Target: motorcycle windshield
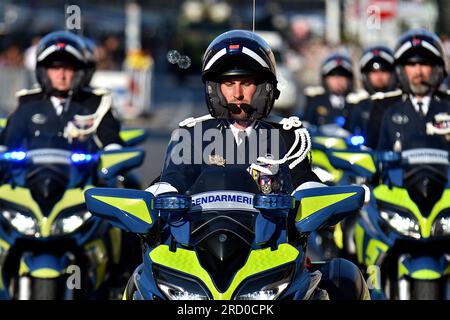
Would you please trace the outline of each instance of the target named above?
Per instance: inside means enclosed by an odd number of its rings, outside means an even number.
[[[403,175],[403,185],[407,190],[410,197],[416,204],[424,217],[428,217],[431,213],[432,209],[442,196],[448,182],[448,172],[449,164],[447,151],[436,149],[424,149],[413,149],[402,152],[402,158],[405,163]]]
[[[258,212],[253,206],[253,196],[260,192],[258,187],[252,177],[246,170],[230,167],[206,167],[188,192],[192,198],[192,206],[189,214],[190,226],[190,243],[195,249],[201,263],[212,276],[218,287],[226,288],[230,279],[245,263],[255,237],[255,222]]]

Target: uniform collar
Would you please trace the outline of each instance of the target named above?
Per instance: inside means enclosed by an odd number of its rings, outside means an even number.
[[[425,116],[428,113],[431,100],[431,95],[426,96],[422,98],[419,100],[416,96],[410,95],[410,99],[414,108],[416,112],[420,112],[419,102],[423,103],[422,104],[422,109]]]

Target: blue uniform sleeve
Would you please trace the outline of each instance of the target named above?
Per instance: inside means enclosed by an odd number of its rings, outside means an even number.
[[[25,139],[27,134],[27,130],[28,118],[24,108],[19,106],[15,112],[8,117],[7,125],[5,129],[4,140],[4,144],[9,150],[23,148],[25,144]]]

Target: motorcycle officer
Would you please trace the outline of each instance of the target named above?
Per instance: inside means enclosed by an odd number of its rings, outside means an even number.
[[[366,137],[368,121],[372,105],[370,96],[378,92],[386,92],[393,91],[397,86],[397,82],[394,65],[394,58],[392,50],[385,46],[371,46],[364,50],[360,59],[360,70],[362,78],[362,83],[365,90],[356,93],[348,94],[347,101],[352,104],[349,116],[344,127],[351,132]]]
[[[447,74],[444,59],[444,51],[440,40],[435,34],[423,29],[416,29],[408,32],[401,36],[394,53],[396,69],[401,87],[403,93],[388,101],[388,106],[384,114],[379,133],[378,150],[392,150],[397,152],[408,149],[424,147],[448,150],[450,137],[446,131],[449,119],[448,113],[450,109],[450,96],[445,92],[440,91],[439,87]],[[387,99],[380,99],[382,102]]]
[[[279,131],[281,138],[282,149],[286,149],[284,160],[276,160],[265,159],[265,166],[284,164],[289,165],[290,175],[295,186],[310,182],[321,183],[312,171],[308,156],[310,145],[309,134],[297,117],[283,118],[269,115],[278,94],[274,57],[271,49],[263,39],[254,33],[240,30],[233,30],[218,36],[208,47],[203,57],[202,78],[205,85],[205,94],[209,115],[196,118],[189,118],[179,123],[181,128],[194,130],[197,125],[202,124],[202,130],[206,131],[211,125],[220,127],[220,130],[231,131],[235,137],[236,145],[240,145],[242,140],[238,136],[244,132],[249,136],[260,129],[254,127],[255,120],[259,120],[258,125],[268,129],[274,129]],[[166,167],[162,174],[159,182],[150,186],[147,190],[153,193],[170,192],[183,192],[187,190],[188,184],[194,181],[199,172],[191,169],[196,166],[182,165],[175,165],[166,159]],[[222,119],[219,125],[213,119]]]
[[[202,67],[202,78],[205,85],[205,94],[209,115],[196,118],[188,118],[180,123],[180,128],[174,132],[165,160],[165,167],[159,181],[145,190],[155,195],[178,193],[186,193],[199,176],[202,171],[215,166],[223,167],[235,165],[241,165],[246,168],[258,184],[260,191],[264,193],[292,191],[297,185],[299,189],[323,186],[312,172],[307,156],[310,148],[309,134],[296,117],[286,118],[276,118],[269,115],[278,94],[274,56],[269,46],[261,37],[250,31],[233,30],[224,33],[215,38],[204,53]],[[367,288],[358,267],[347,261],[336,259],[312,271],[320,269],[322,276],[321,284],[329,293],[331,298],[358,299],[367,296]],[[229,134],[232,138],[233,146],[226,145],[226,149],[231,148],[238,152],[232,154],[238,158],[238,153],[246,155],[243,164],[233,162],[234,158],[228,158],[228,152],[221,153],[220,146],[216,145],[214,149],[205,147],[205,141],[196,142],[196,129],[203,136],[211,129],[221,133],[216,136],[220,138]],[[252,137],[258,136],[263,129],[278,132],[274,137],[269,133],[266,139],[273,157],[261,153],[263,143],[259,140],[253,140],[256,145],[254,150],[256,154],[252,156]],[[195,156],[208,150],[208,160],[201,154],[201,163],[195,163]],[[130,280],[126,292],[130,298],[134,288],[134,282]],[[181,155],[191,163],[179,162],[173,155]],[[273,141],[279,144],[279,157],[274,152]],[[272,183],[268,185],[260,182],[264,176]],[[175,150],[184,143],[190,148]],[[281,188],[276,191],[274,182],[280,182]],[[256,162],[252,162],[251,158],[256,158]]]
[[[40,87],[32,90],[22,90],[17,93],[19,105],[13,114],[9,116],[4,137],[4,144],[9,149],[16,149],[20,148],[33,149],[49,147],[53,148],[72,149],[94,152],[99,149],[111,150],[121,148],[123,142],[119,135],[120,125],[111,112],[111,95],[105,89],[95,89],[84,87],[85,81],[85,69],[87,65],[84,43],[81,38],[74,34],[66,31],[57,31],[49,34],[41,39],[37,47],[36,62],[36,77]]]
[[[321,67],[322,87],[306,87],[305,94],[307,98],[304,116],[304,120],[310,124],[319,126],[327,124],[337,124],[343,127],[348,114],[348,106],[346,102],[346,96],[352,91],[353,85],[353,65],[351,59],[347,54],[341,53],[332,53],[323,60]]]

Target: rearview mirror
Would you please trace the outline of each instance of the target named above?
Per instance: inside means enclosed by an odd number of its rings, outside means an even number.
[[[296,200],[296,206],[295,221],[296,227],[299,232],[311,232],[332,226],[336,224],[359,209],[363,206],[365,193],[364,188],[357,186],[337,186],[333,187],[324,187],[305,189],[295,192],[294,196]]]
[[[106,188],[91,188],[85,192],[86,205],[89,211],[95,216],[105,219],[115,226],[124,230],[134,233],[144,234],[149,232],[157,220],[158,216],[157,211],[152,208],[153,204],[152,202],[154,197],[151,193],[145,191],[128,189]]]
[[[352,172],[358,176],[363,177],[370,178],[376,173],[377,169],[375,163],[374,158],[371,152],[367,151],[341,151],[331,150],[327,152],[328,158],[330,162],[334,167],[348,171]]]
[[[145,152],[143,149],[135,148],[123,148],[118,150],[104,151],[100,152],[100,161],[98,171],[98,176],[103,179],[107,180],[116,176],[120,173],[126,170],[130,170],[137,167],[141,165],[143,161],[145,156]]]

